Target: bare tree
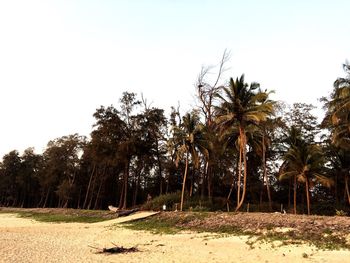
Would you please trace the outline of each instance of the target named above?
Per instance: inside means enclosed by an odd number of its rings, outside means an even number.
[[[211,136],[215,133],[214,112],[214,105],[213,105],[216,95],[222,87],[221,83],[224,72],[228,70],[225,66],[230,58],[230,51],[225,50],[218,65],[214,66],[204,66],[202,67],[197,79],[196,87],[198,103],[198,107],[204,116],[204,121],[206,128],[206,135],[208,142],[212,137],[212,139],[216,136]],[[207,185],[207,191],[209,200],[211,203],[212,197],[212,173],[213,153],[214,149],[210,146],[215,144],[213,143],[208,143],[207,152],[206,156],[204,156],[204,171],[202,174],[202,196],[203,198],[205,188]]]

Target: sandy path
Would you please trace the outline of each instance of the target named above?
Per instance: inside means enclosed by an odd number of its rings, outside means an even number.
[[[350,251],[318,251],[314,248],[307,246],[286,246],[274,248],[270,245],[255,245],[256,249],[252,249],[245,243],[248,238],[232,236],[226,237],[210,234],[185,233],[174,235],[154,235],[147,232],[127,230],[119,226],[111,227],[111,225],[130,218],[123,218],[92,224],[64,223],[59,224],[41,223],[28,219],[18,218],[12,214],[0,214],[0,262],[93,262],[349,262]],[[111,242],[126,247],[137,246],[140,252],[126,254],[110,255],[96,254],[94,249],[88,246],[105,247],[111,247]],[[138,213],[131,217],[145,217],[147,214]],[[309,258],[303,258],[303,253],[307,254]]]

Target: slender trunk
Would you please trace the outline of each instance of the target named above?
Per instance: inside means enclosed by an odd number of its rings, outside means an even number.
[[[166,188],[165,193],[167,194],[169,190],[169,185],[170,173],[167,173],[166,178]]]
[[[159,179],[159,195],[162,195],[163,193],[163,185],[162,168],[160,156],[159,149],[159,143],[157,138],[156,140],[156,152],[158,168],[159,175],[158,173]]]
[[[45,208],[47,204],[50,192],[50,187],[47,191],[45,199],[43,206],[43,208]]]
[[[348,182],[348,175],[346,175],[345,178],[345,190],[347,197],[348,200],[347,200],[350,206],[350,194]]]
[[[310,215],[310,197],[309,186],[309,182],[307,177],[305,180],[306,200],[307,198],[307,207],[308,215]]]
[[[90,190],[92,179],[95,172],[96,164],[94,164],[93,167],[92,172],[91,172],[89,181],[85,197],[83,205],[83,208],[85,208],[87,203],[88,198]]]
[[[135,207],[137,202],[138,188],[139,190],[140,181],[141,173],[142,169],[138,169],[137,174],[138,172],[137,177],[135,185],[135,189],[134,193],[133,198],[132,206]]]
[[[298,177],[294,176],[294,190],[293,188],[294,192],[293,200],[294,208],[294,214],[297,214],[297,178]]]
[[[230,205],[230,199],[234,188],[235,182],[234,177],[235,179],[235,173],[233,173],[232,178],[232,180],[229,193],[226,199],[226,203],[227,211],[228,213],[230,210],[229,203]],[[236,173],[239,177],[239,172],[241,161],[241,148],[239,151],[239,156],[236,157],[239,158],[235,161],[238,162],[238,163],[236,167]],[[237,205],[239,201],[239,197],[238,190],[239,186],[238,185],[240,184],[240,180],[238,177],[237,190]],[[235,170],[234,168],[233,170]]]
[[[127,196],[128,182],[129,172],[130,160],[128,160],[126,165],[126,169],[124,183],[124,197],[122,209],[126,209],[127,207]]]
[[[212,188],[213,190],[212,183],[212,166],[210,163],[208,167],[207,179],[208,195],[208,199],[211,204],[212,202]]]
[[[201,195],[200,199],[203,200],[204,200],[205,190],[206,182],[207,178],[208,166],[208,162],[205,162],[204,169],[203,167],[204,171],[202,172],[200,172],[201,180]]]
[[[193,168],[193,170],[191,172],[192,176],[191,177],[190,184],[190,188],[189,197],[192,197],[193,193],[194,181],[195,172],[195,168]]]
[[[122,183],[120,195],[118,208],[121,209],[122,207],[123,202],[124,190],[125,190],[124,187],[123,181],[125,180],[122,180]],[[123,176],[124,178],[124,173]]]
[[[45,193],[46,192],[42,191],[40,200],[38,204],[37,203],[37,207],[41,207],[43,202],[44,202],[45,194]]]
[[[336,174],[335,177],[334,189],[335,203],[337,207],[339,205],[338,190],[338,174]]]
[[[247,184],[247,169],[246,150],[246,141],[245,132],[243,128],[240,128],[240,133],[242,140],[241,139],[242,155],[244,168],[243,179],[243,191],[240,201],[235,210],[237,212],[241,207],[244,201],[246,192]]]
[[[242,148],[240,143],[239,152],[239,156],[237,177],[237,200],[236,207],[238,207],[238,205],[240,202],[240,195],[241,181],[242,165]]]
[[[100,194],[104,179],[103,181],[101,178],[97,194],[94,205],[94,210],[96,210],[98,205],[98,202],[100,198]]]
[[[291,207],[291,192],[292,178],[289,178],[288,193],[288,211]]]
[[[80,186],[79,191],[79,192],[77,204],[77,209],[80,209],[81,195],[82,189]]]
[[[183,211],[184,196],[185,188],[186,179],[188,170],[188,152],[186,152],[186,157],[185,170],[183,180],[182,189],[181,196],[180,211]]]
[[[87,208],[88,209],[90,209],[92,204],[93,196],[94,198],[94,193],[96,185],[96,180],[98,176],[98,170],[95,175],[94,177],[93,175],[93,179],[92,184],[91,194]]]
[[[262,205],[263,201],[264,186],[262,186],[260,190],[259,201],[259,208],[258,210],[260,213]]]
[[[263,135],[262,141],[262,145],[263,149],[262,156],[264,179],[266,186],[267,193],[268,197],[269,206],[269,210],[272,211],[272,203],[270,189],[269,183],[267,175],[266,158],[266,154],[265,139],[265,135]]]

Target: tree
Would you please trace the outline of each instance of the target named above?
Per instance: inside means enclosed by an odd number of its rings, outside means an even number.
[[[39,179],[43,192],[40,204],[44,207],[48,206],[48,201],[50,196],[54,198],[51,194],[55,193],[58,198],[57,207],[67,207],[70,200],[75,189],[75,182],[76,176],[79,170],[80,158],[82,154],[82,150],[86,142],[86,138],[77,134],[65,136],[56,139],[49,142],[43,156],[43,168],[40,172]]]
[[[2,164],[1,165],[1,192],[1,196],[3,196],[5,206],[17,206],[21,204],[20,197],[22,189],[21,184],[18,179],[21,178],[21,172],[22,168],[21,159],[19,155],[18,151],[14,150],[4,155]]]
[[[331,126],[333,139],[333,143],[337,146],[350,151],[350,64],[344,64],[343,66],[345,71],[347,74],[346,78],[339,78],[335,81],[334,85],[334,89],[331,95],[331,99],[325,103],[328,110],[326,117],[331,118],[329,123]]]
[[[244,202],[246,192],[247,176],[247,157],[246,159],[247,144],[246,129],[248,125],[257,125],[261,122],[266,120],[266,119],[273,111],[273,103],[267,101],[268,93],[260,91],[258,83],[251,83],[249,86],[244,80],[244,74],[238,80],[238,78],[234,81],[231,77],[229,87],[224,87],[223,89],[224,95],[218,94],[217,96],[221,101],[221,105],[217,109],[217,122],[223,131],[232,130],[233,127],[237,127],[239,133],[239,137],[238,141],[239,145],[239,160],[238,171],[237,202],[236,211],[238,211]],[[240,179],[243,171],[243,191],[241,196],[240,192]]]
[[[293,126],[300,131],[300,135],[309,143],[314,142],[316,136],[319,132],[318,124],[317,121],[317,117],[312,114],[312,112],[316,107],[311,104],[303,103],[294,103],[285,114],[285,121],[287,126],[289,127]]]
[[[125,124],[123,127],[123,133],[124,135],[118,146],[118,157],[120,161],[124,164],[123,179],[123,185],[120,197],[119,204],[119,208],[126,209],[127,205],[128,186],[128,182],[130,169],[130,164],[132,159],[135,154],[137,138],[134,136],[135,128],[135,118],[132,114],[134,110],[141,102],[136,99],[136,94],[134,93],[124,92],[120,100],[121,106],[121,110],[120,114]]]
[[[350,65],[347,63],[343,65],[344,70],[347,74],[345,78],[338,78],[334,83],[334,88],[329,98],[322,98],[326,111],[326,115],[323,121],[323,126],[329,130],[331,134],[331,140],[336,152],[333,159],[334,167],[344,179],[344,192],[350,205],[349,176],[349,170],[347,158],[350,154]]]
[[[215,116],[215,102],[218,93],[222,87],[220,83],[226,70],[225,65],[228,61],[230,57],[230,53],[226,50],[225,50],[217,67],[209,66],[203,66],[200,73],[196,84],[197,98],[199,101],[198,109],[199,108],[204,117],[204,122],[203,133],[206,143],[206,154],[204,154],[205,163],[204,166],[204,175],[202,179],[202,195],[204,195],[204,188],[207,183],[207,189],[209,202],[212,202],[212,182],[213,166],[215,162],[215,156],[218,156],[221,150],[219,146],[218,137],[216,133],[216,123],[214,122]],[[210,78],[213,71],[217,68],[217,72],[215,72],[213,80]]]
[[[21,157],[22,168],[21,169],[21,182],[23,185],[22,189],[23,189],[21,205],[23,207],[32,207],[37,205],[37,197],[38,199],[37,193],[40,188],[38,177],[40,171],[43,163],[43,159],[41,154],[36,154],[33,148],[26,149]]]
[[[89,163],[89,181],[87,185],[87,189],[85,195],[83,208],[84,207],[88,209],[93,205],[93,199],[96,206],[104,189],[104,185],[110,177],[115,185],[114,192],[110,194],[114,196],[118,195],[118,190],[120,194],[124,188],[124,184],[122,184],[122,180],[119,180],[119,175],[125,168],[125,164],[120,160],[123,160],[123,154],[120,150],[120,144],[125,140],[126,134],[126,124],[122,119],[120,112],[112,105],[111,106],[98,108],[93,115],[96,120],[94,125],[94,129],[91,134],[91,140],[84,152],[87,154],[82,157]],[[111,196],[109,199],[109,203],[116,203],[115,199]],[[110,174],[107,173],[109,170]]]
[[[322,174],[324,162],[323,154],[320,146],[313,144],[309,144],[298,136],[293,135],[289,137],[296,141],[293,142],[284,156],[284,161],[281,166],[280,173],[280,180],[287,178],[294,177],[294,188],[296,192],[296,183],[297,181],[305,183],[305,187],[307,204],[308,215],[310,215],[310,187],[314,184],[312,183],[318,182],[328,187],[330,187],[332,183],[332,180]],[[296,194],[294,194],[294,213],[296,213]],[[291,133],[295,133],[298,131],[294,128],[292,128]]]
[[[180,127],[181,131],[179,132],[180,136],[176,139],[181,142],[181,146],[179,149],[177,159],[177,164],[184,156],[185,160],[185,168],[183,178],[181,196],[180,211],[182,211],[184,202],[184,196],[188,171],[189,161],[190,155],[192,162],[194,168],[198,168],[199,164],[199,158],[198,154],[199,149],[202,149],[201,142],[202,142],[201,127],[199,121],[199,117],[197,112],[191,112],[193,113],[188,113],[183,117],[183,121]]]

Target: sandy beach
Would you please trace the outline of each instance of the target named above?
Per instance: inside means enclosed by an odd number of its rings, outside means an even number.
[[[30,219],[18,218],[16,214],[0,214],[0,262],[46,262],[173,262],[348,262],[350,255],[350,251],[323,251],[307,245],[291,246],[281,246],[277,243],[273,244],[264,244],[256,243],[252,249],[246,242],[249,237],[229,236],[202,233],[186,232],[173,235],[158,235],[147,232],[129,230],[117,224],[121,222],[150,215],[150,212],[141,212],[130,216],[92,224],[82,223],[41,223]],[[99,248],[112,247],[112,243],[125,247],[137,247],[139,251],[131,253],[107,255],[98,253],[93,247]]]

